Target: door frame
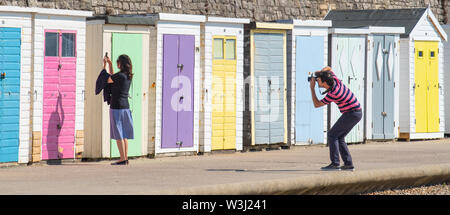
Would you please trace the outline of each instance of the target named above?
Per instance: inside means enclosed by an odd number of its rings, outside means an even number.
[[[236,77],[235,81],[237,77],[237,45],[238,47],[237,40],[237,36],[231,35],[233,36],[227,35],[213,35],[212,38],[212,50],[211,56],[212,62],[211,66],[212,70],[211,77],[213,81],[214,79],[214,71],[213,69],[215,62],[223,63],[227,62],[234,63],[235,67],[235,71],[234,72]],[[235,40],[234,55],[234,60],[232,60],[226,59],[226,41],[227,39],[231,39]],[[214,40],[217,39],[223,39],[223,48],[222,53],[223,59],[214,59],[214,47],[215,49]],[[236,133],[236,129],[235,128],[234,143],[235,141],[234,148],[225,148],[225,144],[226,143],[222,142],[222,148],[220,149],[213,149],[214,144],[212,140],[211,142],[211,150],[220,150],[237,149]],[[211,141],[212,139],[214,121],[213,120],[213,116],[214,110],[213,106],[212,104],[211,114]],[[234,116],[234,123],[236,127],[237,125],[237,109],[236,105],[234,107],[235,118]],[[236,94],[235,95],[235,99],[234,97],[235,104],[237,103],[237,99]],[[211,88],[213,96],[214,95],[214,91],[212,86]],[[237,85],[235,82],[235,93],[236,93],[236,91]],[[224,90],[226,85],[223,85],[223,89],[222,92]],[[222,104],[225,105],[225,103],[222,99]],[[213,100],[211,100],[211,105],[212,103],[213,105]],[[226,134],[224,133],[223,137]]]
[[[53,59],[61,61],[62,58],[74,58],[75,62],[75,82],[76,82],[77,64],[78,57],[77,52],[77,44],[78,30],[57,29],[51,28],[49,29],[44,29],[43,34],[44,32],[43,39],[43,68],[42,72],[43,78],[43,84],[44,86],[45,74],[45,63],[46,59]],[[74,57],[62,57],[62,33],[71,33],[75,34],[74,43]],[[46,49],[45,45],[46,39],[45,33],[58,33],[58,51],[57,56],[45,56]],[[47,157],[47,159],[43,159],[43,153],[41,152],[41,160],[51,160],[70,159],[74,159],[76,155],[76,139],[75,141],[76,135],[76,116],[75,115],[73,124],[74,130],[73,149],[73,153],[72,157],[66,158],[51,158]],[[44,127],[44,97],[45,91],[43,86],[42,91],[43,96],[42,99],[42,124],[41,124],[42,136],[41,151],[44,145],[43,139]],[[76,114],[76,108],[77,104],[75,95],[74,100],[74,110],[75,108],[74,115]],[[76,96],[76,91],[77,84],[75,83],[75,93]]]
[[[161,23],[159,26],[157,36],[158,38],[157,49],[162,54],[157,54],[156,95],[156,105],[155,148],[155,154],[159,154],[177,152],[194,152],[198,151],[199,145],[199,107],[199,98],[200,84],[199,73],[200,69],[199,64],[200,54],[199,49],[200,43],[199,34],[200,32],[193,29],[183,29],[183,33],[180,33],[180,29],[176,28],[171,28],[168,26],[179,26],[172,23],[165,23],[163,28]],[[164,47],[163,42],[163,37],[168,34],[173,35],[179,35],[194,36],[194,60],[193,85],[190,86],[194,89],[193,102],[193,113],[194,117],[193,128],[193,147],[168,148],[161,148],[162,140],[162,99],[163,87],[162,89],[163,67],[163,63],[164,55],[163,51]],[[198,30],[201,28],[198,25]]]
[[[292,63],[291,65],[295,65],[295,68],[292,69],[293,72],[295,69],[295,80],[290,83],[295,83],[296,86],[291,88],[294,90],[295,88],[295,97],[296,97],[298,93],[297,88],[297,84],[299,84],[296,79],[297,79],[299,72],[298,68],[299,64],[298,65],[297,56],[298,58],[300,51],[299,53],[298,38],[301,37],[322,37],[323,50],[322,51],[322,57],[324,58],[320,69],[327,65],[327,50],[324,44],[328,39],[328,35],[324,34],[325,35],[317,34],[306,35],[296,34],[298,35],[293,35],[291,36],[296,38],[291,41],[295,42],[295,56],[292,57],[296,64]],[[326,111],[326,107],[322,108],[320,108],[322,117],[321,124],[323,125],[319,128],[322,135],[322,142],[314,143],[312,144],[326,144],[326,135],[323,135],[323,131],[325,126],[326,126],[327,121],[325,121],[326,117],[326,115],[324,115],[324,111]],[[293,120],[294,122],[294,126],[293,126],[295,131],[294,142],[297,145],[307,145],[312,143],[310,143],[297,140],[297,131],[296,133],[297,125],[297,117],[298,111],[296,110],[297,108],[298,103],[296,100],[295,105],[295,116]],[[304,82],[306,80],[299,80],[300,82]],[[306,92],[307,96],[309,96],[309,92]]]
[[[255,33],[272,34],[283,34],[283,65],[284,63],[283,69],[284,99],[283,97],[284,105],[283,103],[284,109],[284,144],[287,144],[287,134],[288,130],[287,121],[287,65],[287,52],[286,54],[287,46],[287,30],[259,29],[251,29],[250,34],[250,41],[251,45],[250,54],[250,81],[251,85],[250,90],[250,94],[251,128],[251,132],[252,138],[251,144],[252,146],[256,145],[255,132],[255,102],[254,97],[255,93],[254,90],[255,86],[255,82],[254,78],[255,72],[254,67],[255,69],[255,44],[254,35]]]
[[[22,143],[22,137],[21,133],[23,132],[21,126],[23,120],[21,116],[21,107],[22,102],[20,97],[22,97],[20,95],[23,90],[27,90],[27,87],[22,85],[22,78],[24,71],[22,70],[23,54],[23,44],[24,42],[22,38],[24,35],[22,32],[23,27],[21,26],[10,26],[8,25],[0,27],[0,29],[7,28],[11,28],[18,29],[19,31],[20,37],[18,38],[20,42],[19,49],[20,53],[19,54],[19,76],[18,85],[19,83],[18,99],[19,105],[17,106],[18,116],[19,116],[17,121],[19,125],[17,127],[17,154],[15,154],[15,159],[13,160],[8,160],[3,162],[18,162],[20,163],[24,156],[23,151],[22,153],[20,149],[23,144]],[[27,120],[29,120],[29,117],[26,117]],[[7,79],[8,75],[6,75]],[[25,156],[28,157],[28,155]]]
[[[440,88],[441,84],[440,82],[441,76],[441,72],[439,64],[440,54],[440,45],[441,41],[437,38],[429,38],[415,37],[411,42],[414,48],[412,51],[412,56],[414,57],[414,61],[412,69],[413,69],[414,83],[416,82],[415,78],[416,72],[416,60],[417,56],[416,49],[416,43],[422,43],[426,44],[431,43],[436,43],[437,48],[435,51],[438,53],[434,60],[438,61],[437,66],[437,81]],[[439,131],[430,132],[428,120],[429,115],[428,110],[428,106],[429,108],[428,102],[429,90],[427,90],[426,99],[427,102],[426,107],[426,132],[417,132],[417,127],[414,123],[414,133],[420,134],[437,133],[442,133],[441,126],[441,122],[437,122],[439,123],[438,128],[439,126]],[[439,104],[438,109],[438,113],[440,121],[445,120],[441,115],[442,111],[440,107],[441,99],[442,95],[438,91],[438,100]],[[412,96],[414,100],[414,114],[411,118],[416,120],[416,98],[415,89],[413,89],[414,92]],[[424,48],[424,54],[423,59],[429,59],[428,54],[429,48]],[[428,72],[425,76],[426,78],[426,82],[428,82],[428,76],[429,78]],[[429,61],[425,62],[426,63]]]

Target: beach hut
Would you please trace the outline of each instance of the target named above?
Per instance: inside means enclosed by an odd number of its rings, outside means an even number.
[[[443,43],[444,45],[443,53],[444,57],[444,68],[450,68],[450,41],[446,41]],[[445,134],[450,134],[450,108],[445,108],[445,113],[444,111],[445,119]],[[448,103],[449,101],[450,103],[450,92],[446,92],[449,91],[449,87],[442,86],[442,87],[444,91],[444,101]],[[448,73],[444,73],[444,83],[450,83],[450,73],[446,72]],[[442,27],[448,36],[449,33],[450,35],[450,25],[443,25]],[[442,56],[442,51],[441,54]]]
[[[291,20],[286,22],[293,24],[293,29],[288,34],[288,74],[292,74],[291,79],[291,84],[292,88],[291,92],[291,121],[291,134],[292,142],[298,145],[315,144],[321,144],[326,143],[327,117],[327,108],[315,108],[312,101],[307,77],[315,71],[318,71],[328,64],[328,28],[331,27],[331,21],[313,20]],[[317,85],[316,86],[316,95],[321,99],[323,98]]]
[[[155,156],[164,156],[182,154],[196,154],[199,150],[199,116],[201,88],[200,43],[201,30],[200,25],[206,21],[205,16],[199,15],[191,15],[160,13],[145,15],[155,20],[156,30],[154,36],[156,47],[154,69],[156,72],[156,98],[155,127],[155,141],[154,152]]]
[[[133,78],[129,93],[129,99],[130,109],[132,113],[134,130],[134,139],[129,140],[128,156],[133,157],[145,156],[148,155],[149,139],[148,135],[153,135],[148,127],[152,124],[154,125],[154,115],[148,113],[150,112],[154,113],[154,105],[152,111],[149,103],[152,99],[154,103],[154,90],[150,90],[150,83],[155,82],[155,74],[150,72],[150,51],[155,44],[150,45],[150,33],[155,30],[152,20],[144,17],[120,16],[100,16],[88,18],[87,27],[86,38],[87,50],[86,71],[85,116],[85,142],[83,158],[111,158],[120,157],[115,140],[110,139],[110,123],[109,106],[103,99],[103,94],[95,95],[95,90],[96,80],[103,67],[103,58],[107,52],[113,63],[115,73],[119,71],[115,62],[120,55],[127,54],[131,59],[133,66]]]
[[[344,28],[333,28],[335,27],[329,29],[329,64],[332,68],[335,74],[353,93],[357,98],[363,108],[365,103],[365,96],[364,92],[365,86],[365,80],[364,80],[366,64],[366,37],[369,32],[368,29]],[[348,143],[358,143],[364,141],[364,120],[362,119],[350,132],[344,140]],[[336,104],[330,104],[328,107],[328,129],[330,129],[339,118],[341,114]],[[333,24],[334,27],[334,20],[332,20]]]
[[[208,152],[212,150],[234,150],[239,151],[243,149],[242,142],[242,127],[244,105],[243,96],[244,87],[243,74],[243,64],[244,58],[243,54],[244,24],[250,23],[250,19],[244,19],[217,17],[208,17],[202,28],[202,59],[205,59],[202,63],[202,104],[201,113],[203,117],[200,130],[201,136],[204,136],[200,140],[200,151],[204,152]]]
[[[349,27],[372,26],[401,27],[405,27],[405,33],[400,35],[399,56],[399,138],[404,139],[417,139],[440,138],[444,136],[445,123],[444,112],[444,99],[443,88],[444,81],[443,54],[439,51],[443,49],[443,42],[447,41],[447,35],[432,12],[430,8],[414,8],[410,9],[361,10],[333,10],[329,12],[325,19],[333,20],[333,27]]]
[[[31,59],[32,27],[32,15],[24,8],[0,6],[0,163],[7,162],[12,162],[27,163],[29,160],[30,114],[30,99],[28,95],[30,88]]]
[[[246,59],[244,63],[245,93],[245,104],[246,108],[244,112],[244,144],[250,147],[270,144],[284,146],[289,143],[290,127],[288,123],[288,117],[291,113],[288,109],[288,80],[291,76],[287,72],[287,32],[293,28],[293,24],[277,23],[252,22],[252,23],[245,25],[244,56]]]
[[[74,159],[78,153],[81,153],[84,140],[84,101],[85,57],[86,45],[85,41],[86,31],[86,17],[91,16],[93,12],[87,11],[44,9],[39,13],[34,15],[34,54],[35,58],[33,75],[34,87],[37,99],[33,104],[35,113],[33,117],[37,118],[41,117],[41,120],[33,120],[34,126],[39,123],[42,131],[41,160],[68,159]],[[34,132],[33,139],[35,139]]]
[[[92,12],[85,11],[19,7],[11,6],[0,6],[0,48],[1,52],[0,73],[0,162],[13,162],[26,163],[32,161],[73,158],[82,149],[76,145],[82,146],[83,140],[83,107],[85,48],[85,18],[92,15]]]

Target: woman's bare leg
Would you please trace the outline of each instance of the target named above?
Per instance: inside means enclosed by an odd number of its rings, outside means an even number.
[[[124,159],[127,160],[128,160],[128,140],[126,139],[124,139]]]
[[[120,161],[118,162],[123,161],[125,160],[124,151],[122,140],[116,140],[118,149],[120,154]]]

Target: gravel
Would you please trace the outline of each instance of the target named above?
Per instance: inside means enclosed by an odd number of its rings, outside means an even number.
[[[450,195],[450,184],[440,184],[438,185],[430,185],[418,187],[412,187],[401,189],[396,189],[380,191],[361,194],[364,195]]]

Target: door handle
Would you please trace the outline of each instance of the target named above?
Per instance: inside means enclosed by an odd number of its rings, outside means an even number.
[[[178,147],[181,147],[183,143],[182,141],[177,141],[176,144]]]
[[[355,78],[351,78],[349,75],[348,77],[348,84],[350,84],[350,81]]]
[[[386,118],[387,114],[386,112],[382,112],[381,114],[384,118],[385,116]]]

